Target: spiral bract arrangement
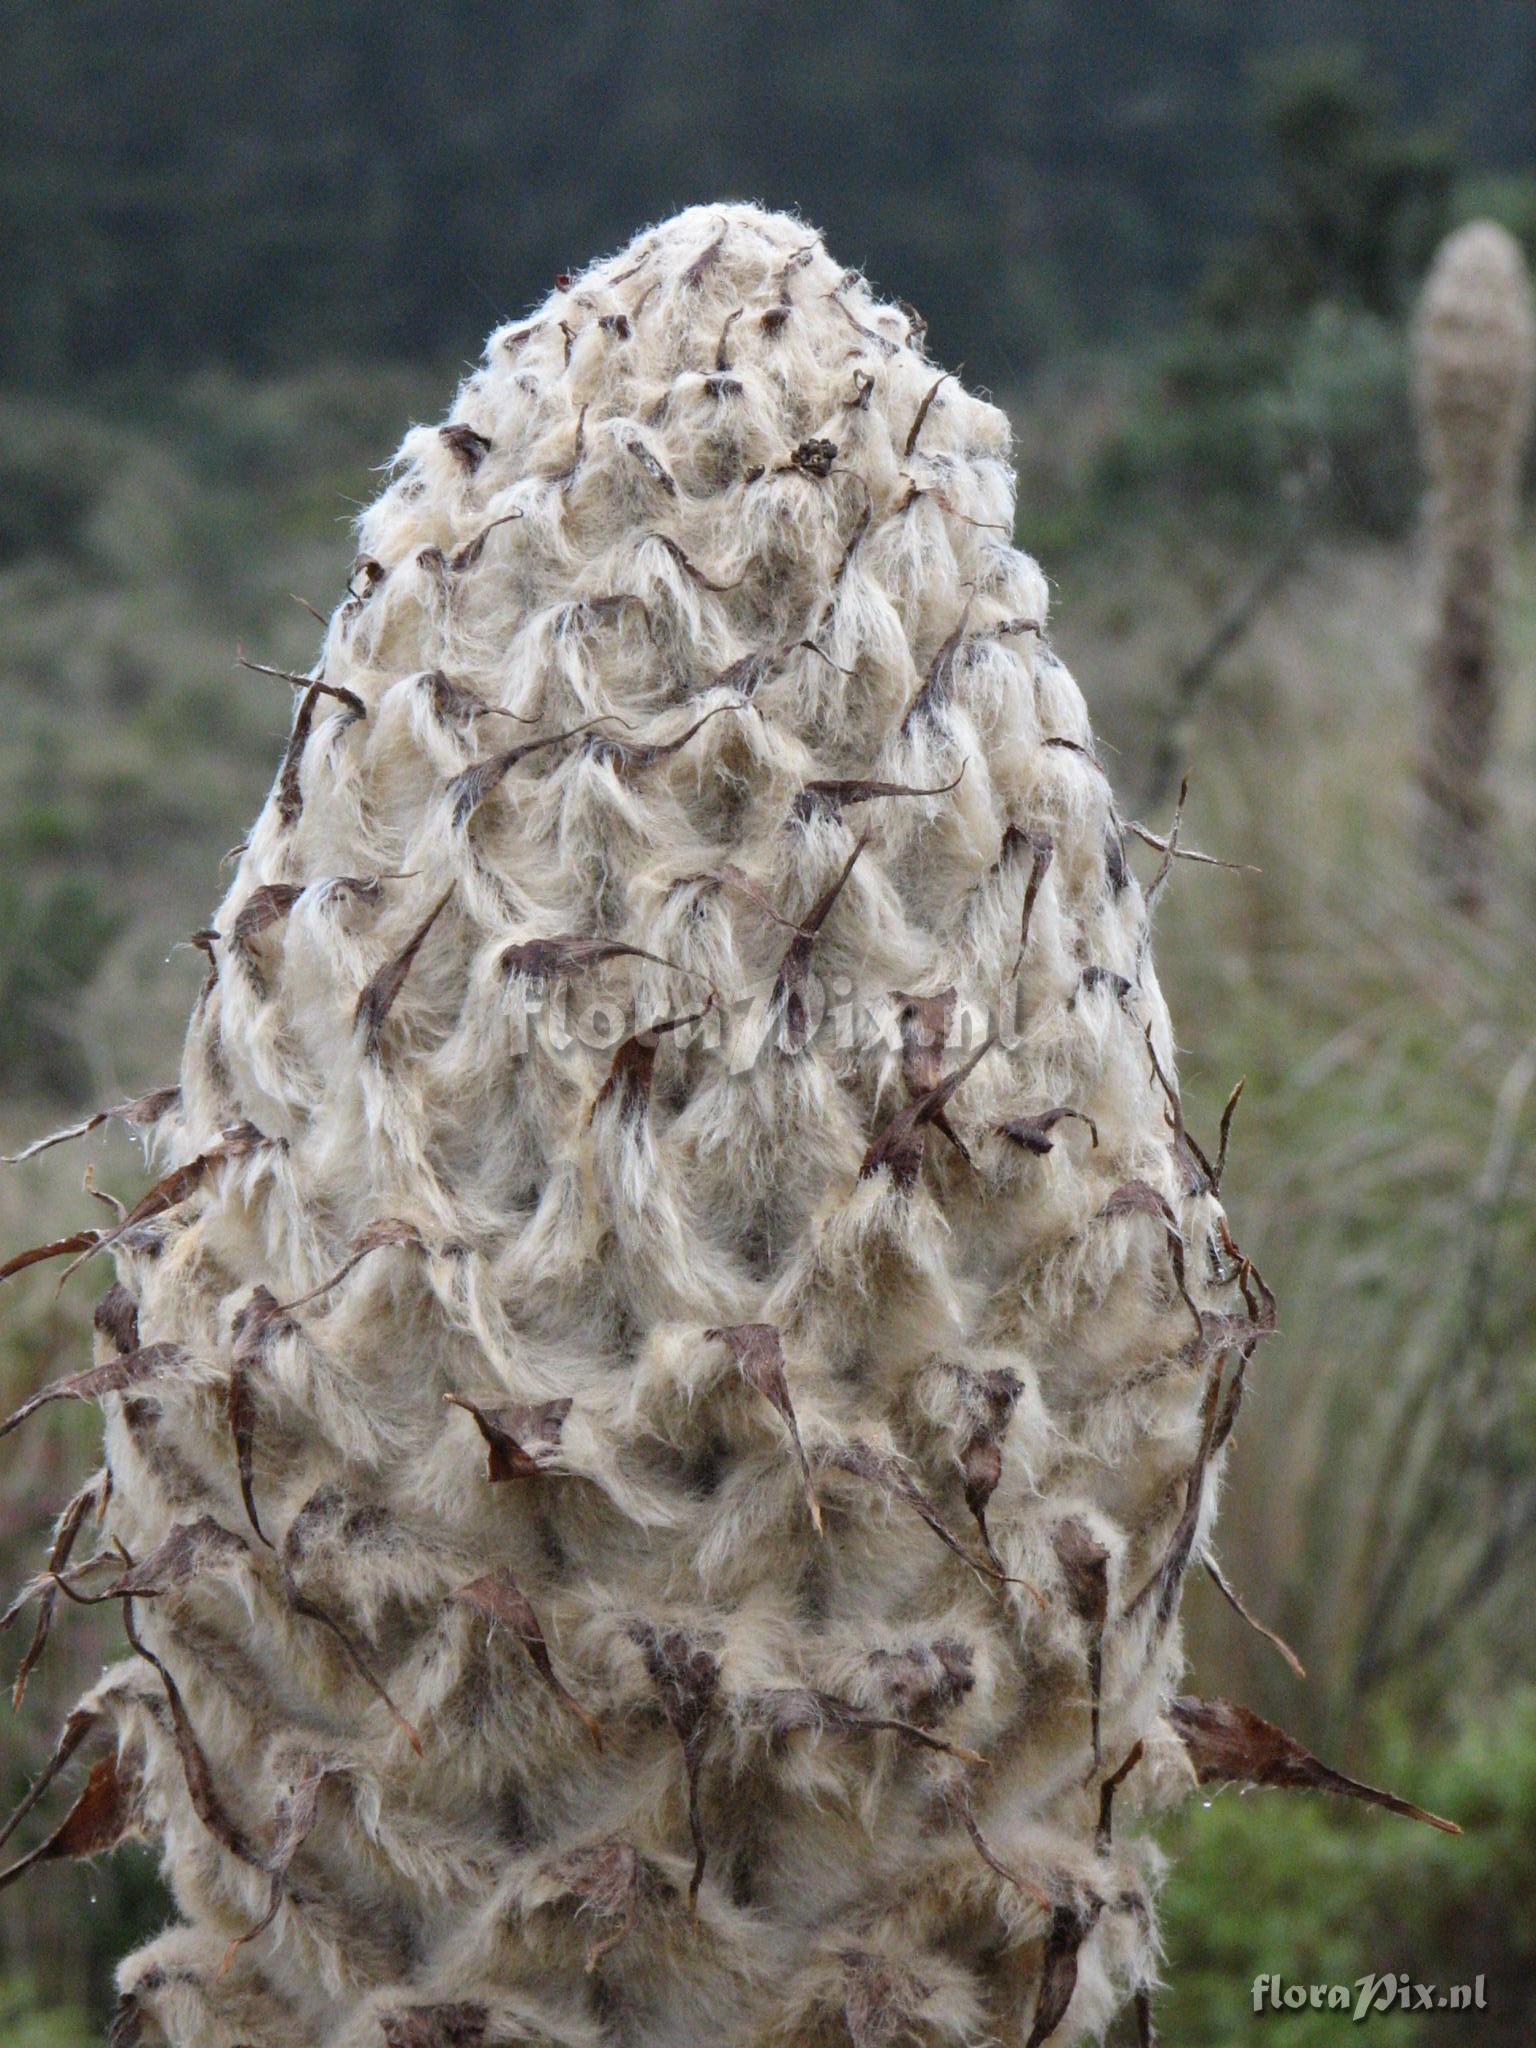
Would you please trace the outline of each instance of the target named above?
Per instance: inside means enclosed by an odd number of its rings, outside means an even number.
[[[1047,640],[1045,580],[1015,545],[1006,419],[928,361],[916,316],[880,302],[798,221],[736,206],[688,212],[560,287],[533,319],[496,333],[445,424],[408,435],[299,705],[290,743],[214,924],[178,1086],[121,1109],[150,1132],[162,1177],[120,1222],[71,1241],[77,1258],[113,1258],[95,1368],[44,1392],[103,1401],[107,1463],[64,1517],[50,1570],[29,1589],[44,1637],[62,1592],[120,1602],[132,1652],[76,1710],[37,1798],[75,1755],[93,1771],[41,1859],[143,1834],[159,1845],[183,1922],[124,1964],[116,2040],[193,2048],[471,2044],[888,2044],[1076,2039],[1151,1985],[1156,1852],[1127,1822],[1202,1778],[1276,1776],[1243,1710],[1171,1697],[1182,1575],[1205,1548],[1217,1469],[1271,1300],[1226,1230],[1215,1165],[1185,1128],[1148,940],[1150,901],[1180,849],[1154,835],[1140,886],[1078,691]]]

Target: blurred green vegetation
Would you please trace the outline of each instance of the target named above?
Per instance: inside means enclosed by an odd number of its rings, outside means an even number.
[[[150,366],[176,379],[206,361],[268,374],[337,356],[414,361],[445,346],[469,352],[495,318],[513,316],[561,270],[693,198],[750,197],[801,208],[850,259],[926,308],[940,355],[1003,384],[1075,347],[1126,344],[1165,322],[1219,245],[1265,211],[1271,178],[1244,80],[1254,63],[1340,39],[1360,46],[1367,75],[1460,142],[1468,164],[1487,179],[1526,171],[1536,150],[1530,0],[1127,0],[1092,9],[1046,0],[848,0],[835,10],[776,0],[724,11],[712,0],[569,0],[555,8],[484,0],[380,9],[361,0],[224,0],[214,9],[142,0],[0,0],[7,60],[0,79],[0,349],[14,379],[47,390]],[[1331,152],[1326,183],[1301,193],[1337,208],[1341,180],[1354,195],[1356,254],[1401,213],[1399,182],[1417,163],[1358,148],[1339,114],[1313,100],[1314,129],[1294,133],[1302,153]],[[1322,283],[1333,277],[1333,247],[1314,244]]]
[[[1377,535],[1402,536],[1414,521],[1417,487],[1404,322],[1433,249],[1451,226],[1478,213],[1501,219],[1536,257],[1536,175],[1490,178],[1469,172],[1450,128],[1406,126],[1383,76],[1359,48],[1345,46],[1271,57],[1256,68],[1251,99],[1268,179],[1247,230],[1210,254],[1176,322],[1147,352],[1119,428],[1108,437],[1077,513],[1094,528],[1170,506],[1235,519],[1252,531],[1288,495],[1306,494],[1308,516]]]
[[[219,895],[217,863],[260,805],[292,710],[286,687],[235,668],[236,651],[303,669],[332,604],[350,559],[349,520],[408,421],[444,407],[455,365],[418,359],[491,322],[465,295],[471,274],[515,295],[704,184],[803,199],[843,246],[926,303],[940,348],[1000,388],[1018,427],[1021,538],[1056,577],[1053,639],[1083,681],[1127,813],[1167,823],[1154,763],[1194,763],[1186,840],[1263,873],[1180,868],[1159,915],[1158,966],[1180,1023],[1190,1123],[1208,1134],[1232,1080],[1248,1075],[1226,1190],[1238,1233],[1282,1298],[1282,1337],[1259,1356],[1233,1455],[1218,1547],[1244,1597],[1292,1640],[1311,1672],[1301,1686],[1196,1576],[1186,1600],[1195,1689],[1251,1702],[1334,1762],[1461,1820],[1454,1843],[1396,1818],[1275,1794],[1197,1802],[1168,1832],[1166,2040],[1192,2048],[1449,2039],[1456,2020],[1251,2012],[1252,1978],[1339,1982],[1397,1969],[1442,1985],[1487,1975],[1479,2043],[1525,2043],[1536,1989],[1536,1652],[1527,1621],[1536,1587],[1536,985],[1536,553],[1525,543],[1513,588],[1488,909],[1476,926],[1447,917],[1424,880],[1415,805],[1418,479],[1407,410],[1403,320],[1434,238],[1474,211],[1504,219],[1536,255],[1536,97],[1520,88],[1529,8],[1490,4],[1448,41],[1437,5],[1134,6],[1075,40],[1055,5],[983,10],[954,64],[913,67],[922,39],[898,24],[831,76],[812,35],[785,103],[807,136],[805,192],[782,193],[720,114],[681,185],[662,144],[699,92],[703,10],[582,9],[590,36],[572,53],[534,24],[514,95],[500,54],[457,102],[489,17],[470,7],[381,51],[361,9],[296,9],[358,32],[345,54],[321,36],[291,106],[260,101],[265,28],[242,6],[213,53],[207,19],[149,8],[134,51],[122,16],[94,8],[102,91],[125,81],[95,166],[41,150],[55,215],[17,224],[38,108],[0,146],[0,218],[25,281],[0,322],[29,328],[0,434],[0,1145],[169,1079],[201,961],[184,943]],[[79,2048],[101,2024],[112,1961],[167,1910],[138,1852],[11,1890],[0,1906],[0,2038],[32,2048]],[[0,1471],[0,1577],[19,1584],[43,1555],[50,1519],[90,1468],[96,1417],[50,1409]],[[9,1249],[90,1219],[80,1172],[127,1199],[143,1184],[134,1146],[112,1131],[0,1176],[0,1244]],[[6,1408],[84,1355],[89,1307],[43,1271],[0,1292],[0,1395]],[[5,1791],[19,1797],[69,1704],[118,1646],[109,1617],[68,1611],[6,1740]],[[587,181],[540,167],[520,205],[502,198],[550,127],[596,95],[616,111]],[[1179,685],[1233,599],[1280,558],[1267,599],[1190,705]],[[223,83],[134,139],[151,57],[173,47],[184,75]],[[873,132],[897,105],[943,163],[923,191]],[[1325,48],[1273,62],[1284,19],[1332,35],[1349,12],[1366,56]],[[550,104],[501,160],[485,91],[526,112],[531,80]],[[9,9],[31,61],[60,76],[68,54],[41,45],[50,10]],[[424,103],[385,133],[366,127],[407,64]],[[197,195],[166,154],[187,136],[227,174]],[[602,167],[651,135],[637,195]],[[784,34],[777,6],[744,33],[742,66]],[[1268,49],[1250,100],[1210,84]],[[1164,314],[1115,329],[1109,299]],[[277,133],[241,157],[258,103]],[[428,201],[443,235],[412,265]]]
[[[1168,1990],[1158,2012],[1165,2039],[1174,2043],[1265,2042],[1272,2048],[1333,2048],[1353,2037],[1378,2048],[1409,2048],[1449,2038],[1475,2040],[1479,2048],[1528,2048],[1536,1938],[1528,1904],[1536,1891],[1536,1699],[1526,1694],[1489,1720],[1472,1722],[1428,1747],[1401,1725],[1378,1730],[1376,1752],[1393,1787],[1464,1823],[1463,1838],[1275,1794],[1223,1795],[1192,1805],[1164,1838],[1177,1863],[1163,1902]],[[1252,2011],[1252,1981],[1270,1973],[1291,1984],[1347,1985],[1401,1973],[1441,1993],[1484,1976],[1488,2008],[1472,2016],[1387,2008],[1358,2025],[1340,2011]]]

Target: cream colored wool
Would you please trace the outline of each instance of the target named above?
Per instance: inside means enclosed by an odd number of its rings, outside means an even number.
[[[534,318],[496,333],[444,426],[413,429],[375,506],[280,774],[221,907],[175,1099],[150,1106],[162,1168],[185,1168],[118,1236],[100,1357],[131,1354],[135,1384],[105,1400],[111,1489],[101,1563],[73,1583],[123,1599],[143,1645],[84,1702],[85,1754],[106,1749],[128,1825],[159,1844],[184,1922],[124,1963],[117,2040],[201,2048],[434,2044],[973,2044],[1038,2036],[1071,1951],[1079,1970],[1058,2043],[1099,2030],[1154,1974],[1157,1853],[1131,1823],[1193,1781],[1160,1712],[1179,1667],[1178,1579],[1204,1544],[1221,1456],[1213,1389],[1249,1322],[1211,1177],[1172,1112],[1170,1027],[1148,954],[1148,916],[1078,690],[1047,642],[1045,578],[1015,546],[1006,418],[928,362],[914,317],[880,301],[797,220],[737,206],[690,210],[558,289]],[[1105,1830],[1104,1780],[1145,1737]],[[1100,1602],[1105,1610],[1098,1757],[1091,1698]],[[626,1035],[702,1011],[646,1048]]]
[[[1430,810],[1431,853],[1442,878],[1460,900],[1474,906],[1482,894],[1482,841],[1490,810],[1485,780],[1498,708],[1499,627],[1536,385],[1536,324],[1529,274],[1518,242],[1498,224],[1478,221],[1451,234],[1436,253],[1423,292],[1414,331],[1414,394],[1424,463],[1430,484],[1425,516],[1430,550],[1432,621],[1423,667],[1429,732],[1423,781]]]

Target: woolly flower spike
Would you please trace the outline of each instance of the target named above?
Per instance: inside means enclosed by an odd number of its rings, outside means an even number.
[[[1430,544],[1433,614],[1422,668],[1428,727],[1423,769],[1431,857],[1440,886],[1463,908],[1476,909],[1482,897],[1483,840],[1491,808],[1485,780],[1498,708],[1500,617],[1536,384],[1536,317],[1527,267],[1518,242],[1494,222],[1476,222],[1453,233],[1439,248],[1425,285],[1413,336],[1413,389],[1428,491],[1425,520]]]
[[[193,1015],[176,1089],[107,1112],[156,1133],[158,1179],[125,1211],[4,1262],[114,1260],[94,1358],[59,1363],[0,1433],[63,1400],[104,1412],[106,1470],[61,1490],[53,1546],[10,1614],[27,1671],[82,1600],[120,1611],[129,1654],[76,1711],[21,1811],[11,1875],[133,1835],[158,1842],[185,1921],[122,1964],[118,2039],[158,2048],[591,2043],[595,2014],[632,2048],[709,2038],[724,2048],[1100,2035],[1155,1975],[1143,1813],[1200,1774],[1339,1788],[1234,1709],[1174,1709],[1183,1584],[1209,1550],[1211,1505],[1244,1380],[1274,1306],[1219,1209],[1219,1171],[1183,1124],[1145,914],[1078,692],[1047,646],[1044,577],[1014,547],[1007,421],[925,357],[921,324],[837,265],[803,222],[733,205],[685,213],[560,286],[531,320],[497,333],[445,420],[409,434],[312,664],[271,792],[203,942],[213,970]]]

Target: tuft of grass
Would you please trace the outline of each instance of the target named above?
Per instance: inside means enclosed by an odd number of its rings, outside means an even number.
[[[1534,1673],[1528,1632],[1500,1625],[1536,1595],[1536,1370],[1529,1339],[1536,1322],[1536,987],[1528,968],[1536,946],[1536,691],[1516,689],[1498,753],[1502,825],[1480,922],[1449,913],[1427,877],[1415,793],[1418,585],[1411,551],[1338,546],[1310,557],[1212,684],[1200,711],[1185,843],[1263,868],[1257,877],[1182,867],[1159,912],[1158,967],[1186,1039],[1181,1068],[1192,1125],[1210,1134],[1231,1083],[1248,1075],[1225,1192],[1237,1233],[1280,1296],[1281,1337],[1257,1358],[1231,1461],[1218,1549],[1248,1603],[1287,1634],[1314,1676],[1304,1689],[1197,1586],[1189,1601],[1198,1677],[1350,1756],[1378,1694],[1400,1694],[1426,1711],[1471,1680],[1493,1688]],[[1092,690],[1130,804],[1162,717],[1181,630],[1199,644],[1194,594],[1242,571],[1210,545],[1185,562],[1144,534],[1139,555],[1102,598],[1098,579],[1063,589],[1057,642]],[[1536,675],[1536,554],[1525,552],[1511,612],[1511,670]]]

